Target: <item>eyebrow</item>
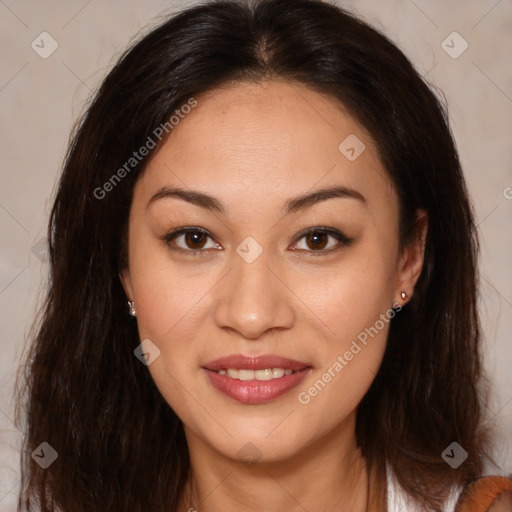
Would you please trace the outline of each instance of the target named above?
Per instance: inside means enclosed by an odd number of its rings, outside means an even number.
[[[309,193],[291,198],[285,202],[282,210],[285,215],[306,209],[322,201],[335,198],[348,198],[358,200],[366,206],[367,202],[364,196],[359,192],[353,189],[342,186],[334,186],[319,189]],[[188,190],[177,187],[164,186],[160,189],[151,197],[146,206],[146,211],[151,204],[160,199],[167,198],[178,198],[211,211],[216,211],[223,214],[225,210],[221,202],[213,196],[197,191]]]

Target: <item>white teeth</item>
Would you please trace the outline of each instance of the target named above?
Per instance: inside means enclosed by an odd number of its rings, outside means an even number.
[[[238,371],[238,379],[241,380],[250,380],[254,379],[254,370],[241,369],[239,370]]]
[[[257,380],[272,380],[273,376],[273,370],[269,368],[268,369],[258,370],[254,371],[254,375]]]
[[[226,370],[222,369],[217,371],[220,375],[226,375],[231,378],[245,381],[252,380],[267,381],[282,377],[294,373],[293,369],[273,368],[269,368],[256,370],[244,369],[236,369],[230,368]]]

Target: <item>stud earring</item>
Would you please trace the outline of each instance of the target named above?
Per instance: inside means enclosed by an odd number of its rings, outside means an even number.
[[[401,297],[404,301],[405,300],[407,299],[407,295],[406,292],[402,291],[401,293]]]
[[[134,301],[128,301],[128,308],[129,308],[128,312],[131,316],[135,317],[136,316],[135,303]]]

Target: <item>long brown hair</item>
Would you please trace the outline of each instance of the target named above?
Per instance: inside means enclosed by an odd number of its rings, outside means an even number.
[[[482,428],[480,330],[477,308],[477,238],[473,212],[444,106],[401,51],[383,35],[343,9],[319,0],[263,0],[250,3],[222,0],[202,3],[172,16],[129,49],[108,74],[73,134],[49,220],[50,283],[18,387],[17,421],[26,433],[22,463],[22,483],[18,510],[65,511],[175,511],[190,470],[182,423],[162,397],[145,367],[132,354],[140,341],[136,325],[127,315],[119,273],[126,263],[126,233],[133,188],[149,157],[144,157],[114,182],[109,180],[180,106],[203,93],[231,81],[249,82],[277,78],[300,82],[342,103],[370,132],[400,200],[400,244],[403,249],[416,235],[415,213],[418,208],[427,210],[429,221],[424,267],[411,300],[391,322],[385,357],[373,384],[358,407],[356,435],[364,456],[384,479],[386,462],[406,491],[427,508],[438,510],[451,487],[480,475],[488,438]],[[470,455],[458,468],[451,468],[440,455],[455,440]],[[43,442],[49,442],[59,457],[43,470],[29,454]]]

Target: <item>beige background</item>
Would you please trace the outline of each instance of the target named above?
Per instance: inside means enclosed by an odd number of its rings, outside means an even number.
[[[72,124],[83,109],[84,103],[130,40],[161,21],[163,16],[193,2],[155,0],[109,1],[89,0],[57,1],[0,0],[0,103],[1,107],[0,132],[0,364],[0,512],[14,511],[18,480],[18,450],[20,433],[13,424],[12,383],[31,320],[45,280],[48,266],[44,259],[44,241],[38,244],[45,232],[49,206]],[[423,75],[445,93],[449,106],[452,126],[459,148],[478,218],[482,247],[482,288],[481,307],[486,347],[485,364],[495,387],[494,399],[488,404],[490,419],[498,424],[500,434],[496,441],[498,468],[490,466],[489,472],[512,473],[512,343],[512,282],[510,269],[512,250],[512,68],[512,0],[384,0],[348,0],[341,4],[355,10],[397,42]],[[30,47],[45,30],[58,42],[58,49],[45,60]],[[455,30],[470,46],[457,58],[451,58],[440,45]],[[452,53],[462,49],[463,41],[455,37],[453,45]]]

